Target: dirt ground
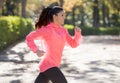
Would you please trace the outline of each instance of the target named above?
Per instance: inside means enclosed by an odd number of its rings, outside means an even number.
[[[61,66],[60,68],[66,77],[68,81],[68,83],[120,83],[120,36],[84,36],[81,45],[74,49],[68,46],[65,46],[62,59]],[[32,52],[30,50],[26,45],[25,41],[24,40],[12,45],[2,52],[0,54],[0,83],[34,83],[34,81],[39,72],[38,69],[38,64],[41,59],[42,58],[39,58]]]

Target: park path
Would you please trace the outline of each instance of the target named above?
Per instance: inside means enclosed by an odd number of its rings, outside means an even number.
[[[74,49],[67,46],[64,48],[62,60],[61,65],[61,67],[60,67],[62,71],[65,75],[68,81],[68,83],[120,83],[120,36],[84,36],[81,45]],[[23,40],[7,48],[7,49],[0,53],[0,83],[34,83],[34,81],[39,72],[38,69],[38,65],[40,58],[38,58],[35,54],[30,51],[26,45],[25,41]]]

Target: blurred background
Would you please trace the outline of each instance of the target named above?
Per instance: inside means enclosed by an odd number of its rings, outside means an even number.
[[[61,69],[68,74],[66,74],[65,75],[71,83],[77,83],[81,82],[90,83],[120,83],[119,75],[120,71],[120,65],[119,67],[120,59],[118,56],[120,51],[120,0],[0,0],[0,66],[1,64],[0,70],[0,82],[3,83],[33,83],[34,80],[38,73],[38,71],[37,66],[39,61],[38,57],[30,55],[34,55],[27,47],[24,40],[27,34],[32,31],[34,30],[34,23],[40,15],[41,11],[44,7],[50,6],[51,7],[59,5],[60,6],[65,10],[66,14],[65,24],[63,26],[68,29],[69,33],[74,36],[74,31],[73,29],[75,25],[79,26],[82,30],[82,34],[84,37],[84,41],[82,45],[76,49],[73,50],[69,48],[65,49],[66,52],[65,55],[69,55],[68,57],[66,56],[63,59],[62,65]],[[73,57],[73,55],[77,55],[77,58]],[[74,80],[75,79],[80,81],[73,82]],[[99,75],[103,75],[103,78],[102,76],[100,77]],[[106,69],[106,66],[110,66],[108,67]],[[77,69],[76,67],[81,67]],[[101,55],[105,55],[106,56],[101,56]],[[26,55],[28,56],[23,56]],[[71,75],[69,74],[72,73]]]
[[[83,35],[119,35],[120,33],[120,8],[119,3],[120,5],[120,0],[0,0],[0,45],[0,49],[4,48],[4,45],[6,45],[25,36],[27,34],[32,30],[33,30],[34,26],[33,25],[36,19],[40,14],[41,10],[45,7],[50,6],[54,6],[58,5],[63,7],[66,12],[66,16],[65,23],[64,27],[68,29],[71,35],[74,35],[73,28],[75,25],[79,26],[82,30],[83,31]],[[9,35],[7,39],[7,37],[1,37],[6,35]]]

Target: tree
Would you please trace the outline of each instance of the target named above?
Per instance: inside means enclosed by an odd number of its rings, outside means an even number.
[[[62,8],[63,7],[64,1],[65,0],[59,0],[59,4]]]
[[[26,6],[27,0],[22,0],[21,5],[22,3],[22,17],[26,17]]]
[[[2,6],[2,15],[4,16],[5,15],[6,16],[11,15],[16,16],[14,15],[22,15],[20,16],[26,17],[26,8],[27,0],[4,0],[0,1],[0,2]],[[20,13],[20,9],[21,9],[21,14]],[[20,3],[21,5],[22,6],[19,5]],[[20,8],[20,7],[21,7],[21,8]]]
[[[113,0],[115,1],[109,0],[110,5],[111,3],[111,8],[112,12],[111,15],[111,19],[110,19],[113,27],[114,26],[120,26],[120,20],[119,22],[120,16],[120,8],[119,3],[120,5],[120,0]]]
[[[19,5],[19,0],[2,0],[2,13],[3,17],[5,14],[5,16],[12,15],[14,16],[15,15],[19,15],[19,7],[18,3]]]
[[[106,26],[110,26],[110,20],[109,15],[110,17],[109,13],[109,9],[107,4],[105,3],[109,3],[103,0],[102,3],[102,16],[103,26],[105,27]]]
[[[93,3],[94,1],[93,12],[93,26],[97,28],[100,26],[99,19],[100,21],[99,10],[99,6],[98,8],[99,4],[98,0],[94,0]]]
[[[3,9],[1,10],[3,10],[2,13],[2,14],[7,16],[10,15],[18,15],[18,6],[19,0],[15,1],[17,0],[4,0],[4,2]]]
[[[66,12],[66,16],[70,17],[69,18],[67,21],[67,23],[69,23],[75,25],[75,22],[80,21],[81,21],[81,25],[89,26],[89,27],[91,26],[99,28],[100,26],[104,26],[104,27],[112,25],[113,26],[119,26],[116,24],[119,24],[120,12],[120,8],[119,3],[120,5],[120,0],[113,0],[115,1],[111,0],[39,0],[42,1],[42,5],[47,6],[51,4],[53,4],[50,6],[58,5],[62,6]],[[78,14],[75,12],[79,12]],[[59,4],[56,4],[57,3]]]
[[[2,14],[3,8],[3,6],[4,0],[0,0],[0,14]]]

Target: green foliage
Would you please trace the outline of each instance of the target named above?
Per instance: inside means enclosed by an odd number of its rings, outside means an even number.
[[[120,33],[120,28],[110,28],[108,27],[104,28],[106,27],[94,28],[84,28],[86,27],[82,28],[82,34],[85,35],[119,35]]]
[[[71,35],[74,35],[74,29],[73,31],[74,27],[73,25],[65,24],[64,26],[68,31]]]
[[[69,31],[69,29],[73,29],[75,27],[73,25],[65,24],[64,27],[68,29]]]
[[[31,31],[33,27],[31,19],[26,18],[28,19],[18,17],[16,16],[10,16],[6,17],[1,17],[0,20],[0,50],[1,50],[10,44],[16,41],[17,40],[19,40],[23,38]]]
[[[82,35],[120,35],[120,28],[116,27],[112,28],[107,27],[93,28],[88,27],[90,28],[87,27],[83,27],[81,28],[82,32]],[[74,33],[74,29],[73,31],[74,26],[73,25],[69,25],[65,24],[64,27],[68,29],[69,32],[72,36]]]

